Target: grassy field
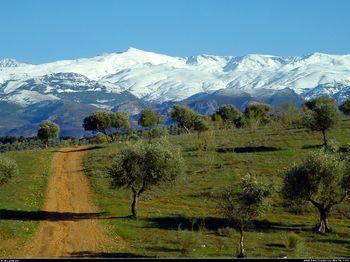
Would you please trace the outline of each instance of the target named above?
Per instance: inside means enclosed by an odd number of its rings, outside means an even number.
[[[294,162],[299,162],[311,151],[316,149],[322,143],[321,134],[297,129],[293,130],[266,128],[262,128],[254,131],[245,129],[239,130],[216,131],[212,136],[208,136],[208,147],[206,151],[198,150],[197,134],[189,135],[172,136],[168,138],[173,145],[181,148],[187,167],[185,174],[177,179],[175,185],[156,188],[144,194],[139,204],[139,220],[129,220],[131,195],[128,190],[113,190],[109,188],[109,182],[104,169],[110,162],[110,158],[123,144],[102,145],[101,148],[90,150],[85,159],[86,174],[90,179],[94,192],[94,199],[101,209],[110,214],[109,219],[104,219],[103,223],[110,235],[116,239],[116,247],[110,247],[109,253],[162,257],[231,257],[236,254],[239,233],[228,227],[229,223],[217,214],[215,196],[227,185],[235,182],[248,172],[255,174],[263,180],[274,183],[276,192],[272,198],[272,207],[266,215],[253,222],[251,228],[246,234],[246,251],[249,257],[350,257],[350,205],[349,201],[334,208],[330,223],[335,231],[326,235],[318,235],[311,231],[318,219],[318,215],[311,205],[301,208],[286,207],[280,199],[278,192],[283,176],[283,171]],[[340,128],[329,133],[329,137],[344,145],[350,143],[350,120],[344,120]],[[297,234],[299,241],[295,248],[287,244],[288,236],[292,231]],[[265,146],[261,152],[245,152],[260,146]],[[232,152],[235,147],[237,152]]]
[[[0,203],[0,257],[5,257],[17,254],[30,238],[36,230],[39,223],[37,220],[37,212],[42,206],[45,196],[47,180],[50,169],[53,150],[37,150],[33,151],[10,152],[3,155],[15,160],[19,167],[19,175],[11,179],[8,184],[1,186]]]

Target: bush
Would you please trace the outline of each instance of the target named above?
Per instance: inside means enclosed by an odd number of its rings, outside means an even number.
[[[298,257],[302,256],[304,245],[303,239],[297,234],[293,232],[290,232],[286,234],[285,244],[286,248],[292,251],[293,257]]]
[[[196,149],[200,151],[209,151],[214,150],[215,146],[215,139],[213,131],[206,131],[198,134],[197,141]]]
[[[9,179],[18,174],[18,167],[15,161],[7,158],[5,157],[0,157],[0,185],[2,185],[8,182]]]

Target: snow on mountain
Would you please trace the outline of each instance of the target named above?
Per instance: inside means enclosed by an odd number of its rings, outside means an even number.
[[[342,99],[347,96],[350,82],[350,55],[332,55],[317,53],[301,57],[283,57],[255,54],[238,57],[205,55],[186,57],[175,57],[129,48],[126,52],[105,54],[90,58],[85,58],[73,60],[66,60],[36,65],[22,63],[9,59],[0,60],[0,92],[1,98],[10,101],[32,101],[33,93],[23,92],[25,90],[39,93],[49,98],[55,99],[61,95],[76,92],[83,94],[86,92],[104,94],[103,101],[126,91],[143,100],[155,102],[175,101],[182,100],[198,93],[210,93],[224,88],[242,90],[270,89],[275,90],[288,88],[305,97],[310,98],[320,94],[330,94]],[[89,104],[98,104],[100,97]],[[12,97],[17,96],[23,97],[17,100]],[[27,99],[22,98],[29,95]]]
[[[16,67],[28,65],[28,64],[20,62],[16,60],[8,58],[5,58],[0,60],[0,70],[4,69],[2,68]]]

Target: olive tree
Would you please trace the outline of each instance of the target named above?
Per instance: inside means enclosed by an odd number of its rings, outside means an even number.
[[[147,107],[146,109],[141,112],[140,118],[138,122],[142,127],[150,128],[163,123],[161,116],[154,112],[152,108],[151,107]]]
[[[298,165],[295,165],[286,171],[281,193],[284,199],[299,205],[308,202],[315,206],[319,213],[320,220],[316,227],[318,233],[325,233],[331,230],[328,224],[328,217],[333,206],[338,204],[345,200],[350,192],[350,176],[349,161],[340,157],[339,153],[330,152],[324,149],[317,152],[312,153],[304,162]]]
[[[232,105],[223,105],[219,107],[219,108],[216,112],[217,115],[221,116],[222,119],[227,126],[234,125],[236,126],[236,122],[241,118],[242,114],[237,108]]]
[[[218,207],[220,213],[234,223],[239,228],[240,236],[238,257],[241,258],[246,257],[244,245],[244,230],[251,220],[259,216],[266,211],[269,205],[267,199],[271,192],[270,187],[257,181],[257,180],[250,175],[246,175],[238,185],[229,187],[222,193]]]
[[[39,126],[37,133],[37,137],[44,143],[46,148],[48,147],[48,143],[50,139],[58,138],[59,134],[59,126],[55,124],[48,120],[44,120]]]
[[[294,105],[293,103],[289,102],[288,102],[276,108],[276,110],[275,114],[277,118],[277,119],[281,124],[284,128],[296,127],[300,126],[303,117],[302,110]]]
[[[170,147],[169,145],[160,143],[138,143],[129,145],[121,150],[115,157],[112,164],[108,169],[108,173],[112,180],[110,185],[114,188],[120,188],[124,187],[129,188],[132,192],[132,197],[131,212],[133,217],[137,218],[137,206],[140,195],[151,188],[162,183],[174,181],[177,175],[181,174],[183,169],[183,160],[179,151]]]
[[[322,131],[324,145],[327,145],[327,140],[326,131],[337,126],[340,121],[340,113],[337,107],[335,100],[328,96],[317,98],[310,101],[306,102],[304,107],[306,112],[303,121],[305,127],[309,128],[314,131]]]
[[[5,157],[1,156],[0,157],[0,185],[4,185],[5,184],[14,176],[18,174],[18,167],[15,161]]]
[[[146,134],[148,137],[150,143],[153,138],[155,138],[160,137],[166,134],[166,133],[165,129],[157,128],[157,126],[163,123],[163,120],[160,115],[156,114],[151,107],[147,108],[141,112],[140,118],[138,122],[145,130],[146,128]]]
[[[85,118],[83,122],[83,126],[84,130],[89,131],[93,131],[103,133],[106,137],[107,141],[111,141],[115,140],[116,134],[124,129],[125,130],[130,128],[129,116],[125,113],[119,112],[114,113],[110,111],[103,110],[97,111],[93,113],[89,116]]]
[[[199,115],[195,112],[186,106],[180,105],[176,105],[172,108],[171,113],[171,118],[176,122],[188,133],[195,128],[196,124],[198,124],[198,119]]]
[[[260,124],[261,124],[263,120],[267,117],[270,110],[270,108],[268,105],[259,103],[255,103],[247,106],[244,112],[244,115],[246,120],[251,126],[256,127]]]

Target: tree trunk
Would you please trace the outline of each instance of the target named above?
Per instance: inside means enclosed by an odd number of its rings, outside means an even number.
[[[244,258],[245,256],[244,243],[243,228],[242,226],[240,229],[240,236],[239,251],[239,255],[238,253],[237,258]]]
[[[132,217],[137,218],[137,209],[138,199],[139,197],[137,193],[135,191],[133,194],[133,201],[131,207],[131,209]]]
[[[323,139],[324,143],[324,146],[327,146],[327,142],[326,131],[324,130],[322,130]]]
[[[328,213],[326,209],[322,208],[318,208],[320,215],[320,220],[319,224],[316,225],[316,231],[319,233],[324,234],[331,231],[331,229],[328,225]]]
[[[185,126],[183,126],[183,127],[188,134],[190,134],[190,130]]]

